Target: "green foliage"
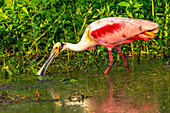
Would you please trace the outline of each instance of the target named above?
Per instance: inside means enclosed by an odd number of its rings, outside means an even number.
[[[81,38],[86,27],[92,22],[98,19],[111,16],[114,17],[118,16],[134,18],[145,19],[155,22],[159,24],[159,33],[156,38],[148,42],[142,42],[141,45],[141,57],[149,55],[151,58],[155,57],[159,59],[163,59],[167,58],[168,54],[169,44],[168,42],[169,38],[169,28],[168,30],[169,22],[169,2],[165,0],[164,1],[158,0],[154,1],[146,0],[118,0],[116,1],[100,0],[95,1],[87,0],[68,1],[66,0],[7,0],[7,1],[3,0],[0,3],[0,46],[1,44],[0,53],[0,59],[2,70],[6,72],[11,75],[13,74],[28,73],[36,73],[37,71],[42,65],[47,58],[49,54],[54,43],[58,41],[63,41],[73,43],[77,43]],[[108,57],[107,50],[102,47],[97,47],[97,50],[88,52],[65,52],[65,55],[61,56],[61,55],[54,61],[58,63],[62,70],[71,71],[75,68],[79,68],[87,72],[88,68],[87,64],[97,66],[98,62],[103,61],[108,61]],[[132,45],[124,45],[122,49],[126,55],[132,52],[135,58],[138,53],[139,41],[135,41]],[[59,69],[58,72],[62,72]]]

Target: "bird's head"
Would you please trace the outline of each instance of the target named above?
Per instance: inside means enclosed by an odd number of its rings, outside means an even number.
[[[57,42],[53,47],[53,48],[50,55],[47,60],[42,67],[37,73],[37,75],[45,75],[45,73],[52,60],[60,54],[64,49],[64,47],[65,43],[63,42]]]
[[[64,47],[65,43],[63,42],[57,42],[53,47],[54,52],[57,54],[58,54],[64,50]]]

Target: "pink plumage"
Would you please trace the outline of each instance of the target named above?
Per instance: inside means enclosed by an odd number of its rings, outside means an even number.
[[[121,42],[130,38],[134,37],[138,35],[141,36],[142,37],[141,39],[145,40],[144,38],[145,36],[139,35],[140,34],[146,31],[152,30],[158,27],[158,24],[156,24],[152,22],[145,20],[137,19],[133,19],[121,17],[110,17],[108,18],[104,18],[96,21],[90,24],[89,27],[91,27],[91,33],[90,33],[94,41],[96,41],[98,43],[102,42],[103,43],[112,43],[112,44]],[[147,36],[146,34],[146,39],[147,38],[148,38]],[[138,37],[139,39],[140,40],[140,37]]]
[[[130,71],[126,60],[122,53],[121,54],[121,49],[120,45],[130,43],[137,40],[149,41],[148,40],[155,37],[156,35],[152,34],[158,32],[158,24],[151,22],[147,20],[135,19],[126,18],[122,17],[110,17],[108,18],[104,18],[96,21],[92,23],[88,26],[91,29],[90,34],[92,38],[97,44],[107,47],[109,54],[110,63],[108,68],[106,69],[105,74],[109,71],[113,63],[112,56],[112,48],[115,48],[120,55],[126,67],[128,72]]]

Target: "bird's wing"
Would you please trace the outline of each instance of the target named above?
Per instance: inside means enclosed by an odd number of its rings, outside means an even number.
[[[134,36],[146,31],[151,30],[152,30],[158,27],[158,25],[154,23],[147,20],[135,19],[126,18],[122,17],[110,17],[108,18],[104,18],[96,21],[90,24],[89,27],[91,27],[91,29],[90,33],[92,37],[95,41],[100,41],[106,43],[117,43],[128,39],[129,38],[134,37]]]

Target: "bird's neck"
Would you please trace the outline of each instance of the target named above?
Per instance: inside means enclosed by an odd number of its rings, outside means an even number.
[[[70,43],[66,43],[66,46],[65,44],[66,49],[64,50],[75,51],[83,51],[89,48],[90,46],[91,48],[91,44],[90,44],[87,42],[82,42],[80,41],[79,43],[75,44]]]
[[[65,50],[76,51],[82,51],[86,50],[91,47],[93,47],[97,44],[93,41],[88,39],[87,37],[83,36],[80,42],[76,44],[68,43],[66,43],[65,48]]]

